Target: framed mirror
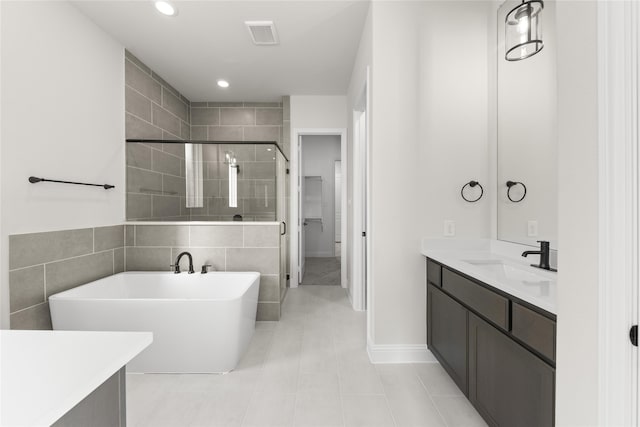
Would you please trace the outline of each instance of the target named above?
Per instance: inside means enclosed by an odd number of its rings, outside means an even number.
[[[557,111],[555,3],[547,0],[538,17],[544,45],[540,51],[522,60],[508,60],[504,57],[507,50],[505,44],[506,16],[523,2],[508,0],[498,8],[497,27],[498,50],[497,61],[497,239],[535,246],[539,246],[537,241],[546,240],[551,242],[551,248],[557,249],[558,194],[557,187]],[[519,29],[524,40],[527,36],[526,19]]]

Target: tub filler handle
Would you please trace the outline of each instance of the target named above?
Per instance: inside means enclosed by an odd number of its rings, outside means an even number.
[[[210,267],[212,267],[212,265],[204,264],[206,265],[202,265],[201,272],[201,274],[207,274]]]

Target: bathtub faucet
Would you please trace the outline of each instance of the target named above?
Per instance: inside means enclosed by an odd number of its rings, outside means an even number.
[[[192,256],[190,253],[185,251],[185,252],[180,253],[177,257],[174,264],[169,266],[174,268],[174,272],[175,274],[179,274],[181,272],[180,267],[180,262],[181,258],[185,255],[188,257],[189,263],[189,268],[188,273],[191,274],[195,273],[193,265],[193,261]]]

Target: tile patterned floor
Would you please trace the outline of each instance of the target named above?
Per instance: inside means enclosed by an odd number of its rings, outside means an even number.
[[[303,278],[302,285],[327,285],[340,286],[341,276],[341,270],[340,259],[335,257],[310,257],[305,259],[305,273]]]
[[[366,314],[351,310],[344,289],[334,286],[309,286],[288,290],[281,322],[258,322],[255,334],[247,353],[236,370],[226,375],[204,375],[128,374],[127,379],[128,426],[279,426],[364,426],[445,426],[486,426],[484,422],[438,364],[371,365],[365,350]]]

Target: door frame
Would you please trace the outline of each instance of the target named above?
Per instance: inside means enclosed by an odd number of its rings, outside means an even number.
[[[631,345],[628,334],[629,328],[639,320],[638,308],[640,304],[638,279],[639,275],[638,244],[640,237],[638,167],[640,160],[638,156],[638,111],[640,76],[638,61],[640,54],[640,7],[632,0],[616,2],[597,2],[598,49],[599,147],[599,236],[600,244],[599,305],[598,309],[599,325],[599,368],[598,379],[599,425],[639,425],[638,408],[638,348]]]
[[[346,128],[293,128],[292,135],[291,153],[291,178],[290,182],[291,206],[291,223],[295,232],[295,238],[291,240],[290,270],[292,279],[289,286],[296,289],[299,285],[299,273],[300,269],[299,262],[299,230],[303,225],[300,216],[302,201],[299,194],[301,181],[300,164],[299,160],[301,152],[300,145],[302,136],[340,136],[341,150],[342,196],[342,212],[341,233],[342,237],[341,250],[341,288],[347,288],[347,260],[346,256],[348,247],[350,243],[347,233],[347,223],[344,219],[347,205],[348,169]]]

